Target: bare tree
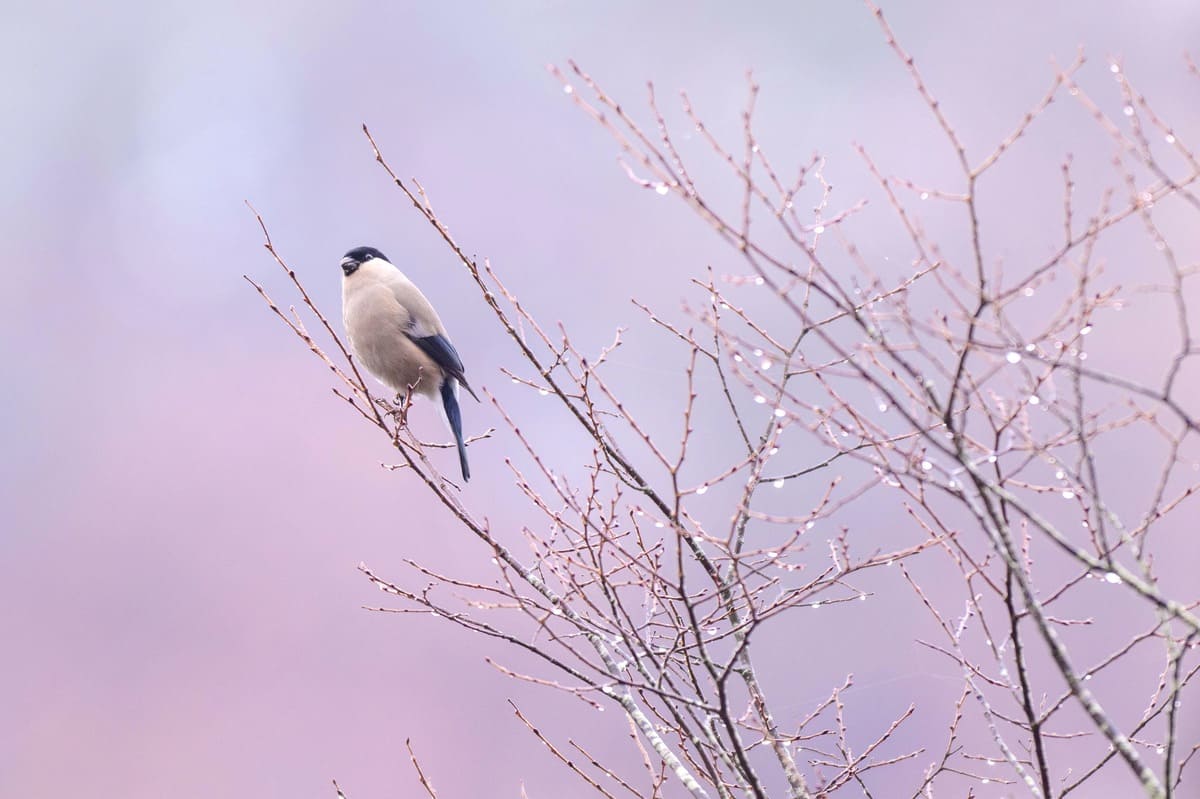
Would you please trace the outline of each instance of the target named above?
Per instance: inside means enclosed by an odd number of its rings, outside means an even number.
[[[680,110],[731,179],[712,191],[698,186],[651,85],[645,126],[576,65],[552,71],[574,103],[613,137],[634,184],[685,203],[744,264],[745,274],[696,278],[683,314],[639,306],[677,346],[687,389],[676,401],[681,433],[669,434],[641,420],[605,371],[623,333],[597,354],[581,352],[564,326],[552,328],[530,314],[489,263],[466,255],[417,182],[399,179],[364,126],[374,157],[465,268],[522,364],[510,378],[551,397],[592,444],[571,463],[549,463],[522,431],[528,424],[488,397],[524,451],[505,458],[530,514],[522,531],[493,529],[461,494],[406,423],[408,404],[375,397],[341,338],[266,237],[266,245],[321,328],[316,334],[254,284],[272,309],[337,376],[336,395],[390,440],[408,472],[477,540],[496,571],[491,582],[468,580],[411,562],[408,578],[363,573],[398,601],[391,611],[426,613],[521,650],[543,665],[537,673],[507,672],[591,703],[619,705],[635,731],[643,775],[600,762],[577,743],[550,740],[517,708],[517,716],[550,753],[599,794],[656,797],[683,790],[697,797],[972,796],[991,783],[1014,795],[1065,797],[1101,781],[1127,784],[1149,797],[1177,797],[1199,743],[1180,718],[1194,675],[1200,589],[1160,583],[1154,561],[1186,554],[1187,502],[1197,490],[1196,416],[1182,390],[1194,343],[1188,302],[1197,265],[1185,262],[1162,228],[1160,213],[1200,225],[1196,151],[1153,109],[1116,62],[1109,63],[1123,113],[1112,119],[1078,82],[1085,60],[1055,70],[1046,92],[1003,140],[982,155],[967,146],[878,8],[868,5],[959,165],[953,186],[934,188],[888,174],[863,147],[858,150],[886,203],[876,212],[860,200],[835,208],[825,160],[817,155],[785,174],[761,147],[753,125],[758,86],[750,81],[739,142],[722,143],[683,94]],[[756,664],[765,651],[787,645],[812,658],[818,646],[796,634],[811,609],[887,599],[865,588],[871,572],[900,573],[939,634],[921,644],[961,673],[961,688],[937,740],[910,741],[901,733],[920,710],[915,703],[878,729],[852,729],[845,719],[849,676],[810,708],[785,708]],[[980,187],[1063,93],[1086,110],[1113,145],[1108,165],[1063,163],[1058,249],[1040,263],[1003,264],[988,251]],[[1089,332],[1132,295],[1165,297],[1177,329],[1164,372],[1152,383],[1089,365]],[[1140,226],[1156,255],[1142,286],[1110,279],[1097,252],[1109,234]],[[909,241],[906,274],[890,280],[861,246],[869,226],[900,225]],[[1138,504],[1111,501],[1131,435],[1158,459],[1137,467],[1155,486]],[[719,465],[697,455],[695,416],[701,404],[719,408],[733,456]],[[961,252],[929,237],[914,201],[944,202],[969,243]],[[890,547],[859,543],[863,534],[841,520],[866,502],[891,508]],[[1078,196],[1075,174],[1110,169],[1111,185],[1092,198]],[[1131,632],[1108,622],[1117,606],[1142,625]],[[1111,709],[1132,694],[1145,705],[1137,717]],[[1116,672],[1122,677],[1106,694],[1092,679]]]

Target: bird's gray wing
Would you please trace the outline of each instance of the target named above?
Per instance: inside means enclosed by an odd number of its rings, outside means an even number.
[[[439,334],[419,337],[409,334],[409,338],[447,374],[459,383],[478,401],[478,397],[467,382],[464,375],[465,369],[455,348],[446,336]]]

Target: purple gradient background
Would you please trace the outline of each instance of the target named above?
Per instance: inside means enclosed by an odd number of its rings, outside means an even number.
[[[388,576],[403,556],[476,573],[487,559],[414,484],[375,465],[389,456],[384,442],[329,394],[325,372],[262,306],[240,275],[260,277],[281,301],[288,295],[243,198],[263,212],[278,247],[332,317],[339,317],[338,256],[353,245],[375,244],[408,269],[439,307],[477,382],[498,391],[518,414],[539,399],[513,390],[497,369],[517,364],[444,249],[374,163],[358,126],[365,120],[399,173],[418,176],[464,246],[489,257],[535,311],[568,322],[584,349],[595,350],[618,324],[640,325],[631,295],[670,309],[705,265],[739,271],[681,204],[635,189],[613,163],[614,144],[568,102],[543,65],[573,57],[638,113],[648,78],[668,92],[686,86],[717,133],[736,131],[749,66],[762,85],[760,128],[775,160],[791,165],[817,149],[828,156],[842,206],[871,191],[850,141],[862,141],[887,169],[937,184],[952,173],[951,158],[867,11],[857,3],[641,3],[405,4],[169,3],[82,7],[51,2],[8,7],[0,39],[3,86],[0,241],[7,270],[0,300],[0,349],[8,374],[0,416],[4,456],[0,463],[0,642],[0,797],[328,796],[335,776],[354,799],[416,794],[402,741],[411,736],[442,796],[516,796],[523,780],[534,797],[578,795],[577,783],[512,718],[509,696],[553,734],[568,728],[563,698],[503,678],[483,662],[484,654],[521,665],[509,652],[427,619],[368,614],[359,608],[380,598],[353,568],[361,560]],[[1106,56],[1115,54],[1181,130],[1200,130],[1196,80],[1188,81],[1180,54],[1200,41],[1200,6],[1193,2],[1076,3],[889,3],[889,17],[976,155],[1000,139],[1049,84],[1051,55],[1067,63],[1081,43],[1094,60],[1085,74],[1099,86]],[[1059,208],[1056,166],[1066,147],[1103,159],[1110,148],[1077,110],[1052,134],[1021,143],[1038,185],[1000,181],[993,210],[1015,238],[999,250],[1019,258],[1024,220]],[[921,624],[898,612],[869,622],[891,638],[847,638],[850,653],[889,652],[870,685],[898,708],[955,682],[953,672],[910,644]],[[499,446],[475,448],[469,499],[499,526],[523,520]],[[633,387],[673,350],[641,327],[645,349],[617,365]],[[845,672],[816,664],[784,707],[803,708]],[[626,751],[624,720],[612,712],[590,722],[598,751]],[[553,459],[579,460],[553,420],[536,432]],[[488,406],[468,406],[471,426],[499,424]],[[1109,340],[1132,363],[1144,349]],[[941,732],[946,716],[931,715],[926,730]]]

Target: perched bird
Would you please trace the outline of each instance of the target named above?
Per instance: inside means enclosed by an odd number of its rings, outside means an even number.
[[[468,481],[470,476],[462,430],[462,419],[457,389],[461,385],[479,401],[464,377],[464,366],[433,306],[409,278],[374,247],[358,247],[349,251],[341,260],[344,324],[353,350],[364,366],[380,381],[398,394],[407,395],[410,390],[436,399],[440,397],[445,419],[456,441],[463,479]]]

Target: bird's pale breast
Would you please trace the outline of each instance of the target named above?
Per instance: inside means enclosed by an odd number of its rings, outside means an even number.
[[[349,287],[344,298],[344,320],[353,351],[363,365],[378,379],[396,393],[407,394],[411,387],[419,394],[436,397],[441,381],[441,371],[433,361],[409,339],[405,332],[409,321],[408,315],[389,289],[382,285],[365,285],[353,289]]]

